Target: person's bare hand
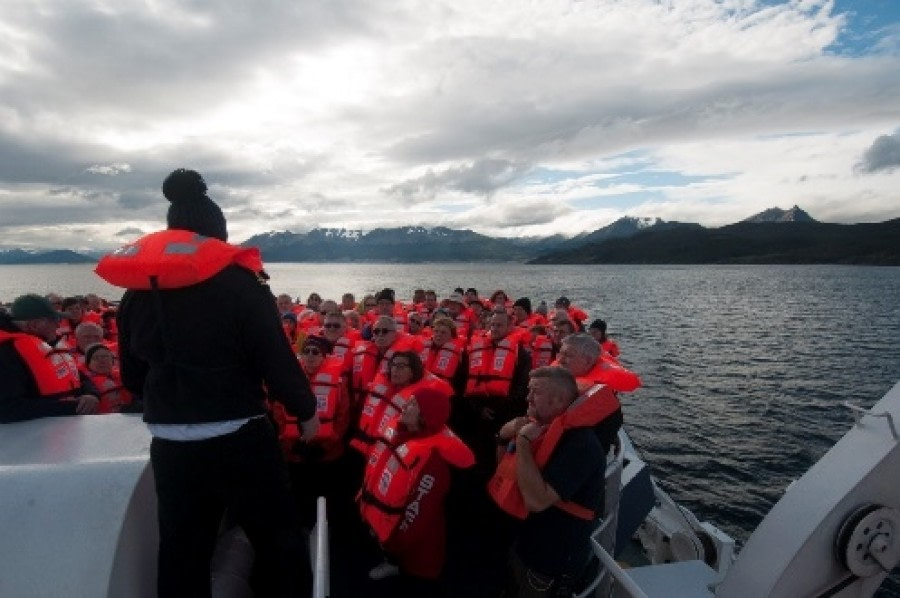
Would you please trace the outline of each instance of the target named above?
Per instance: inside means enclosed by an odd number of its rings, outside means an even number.
[[[544,427],[538,424],[537,422],[529,421],[518,430],[518,434],[524,436],[532,441],[536,439],[543,431]]]
[[[511,420],[502,426],[498,433],[501,438],[506,439],[513,439],[518,433],[520,429],[530,421],[528,417],[523,416],[517,417]]]

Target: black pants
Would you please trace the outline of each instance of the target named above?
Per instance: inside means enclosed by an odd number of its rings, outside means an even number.
[[[283,460],[273,429],[265,418],[256,418],[232,434],[201,441],[181,442],[154,438],[150,446],[159,506],[159,548],[158,597],[210,597],[210,563],[223,515],[227,509],[230,519],[243,528],[253,546],[256,555],[252,583],[256,596],[308,596],[311,592],[311,573],[307,541],[300,532],[295,506],[290,492]]]

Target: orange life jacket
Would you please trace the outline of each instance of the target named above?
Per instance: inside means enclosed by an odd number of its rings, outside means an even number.
[[[601,354],[590,372],[580,377],[578,377],[579,381],[587,381],[606,385],[619,392],[630,392],[635,390],[642,385],[641,381],[638,375],[622,366],[614,359]]]
[[[456,317],[452,318],[455,321],[457,338],[468,339],[471,334],[473,326],[471,310],[467,308],[461,311]]]
[[[615,412],[619,405],[611,388],[598,384],[591,387],[583,394],[562,414],[553,420],[544,432],[536,439],[530,442],[530,446],[537,467],[542,470],[548,462],[555,448],[565,431],[580,427],[592,427]],[[500,508],[516,518],[525,519],[529,513],[518,485],[516,469],[516,452],[507,452],[502,457],[494,475],[488,483],[488,492]],[[561,501],[553,505],[576,517],[592,521],[597,515],[590,509],[571,501]]]
[[[448,383],[427,371],[425,376],[420,380],[403,388],[396,392],[388,385],[384,383],[373,383],[362,409],[355,436],[356,444],[351,441],[351,445],[359,450],[364,445],[363,455],[368,453],[374,443],[384,438],[386,431],[391,420],[398,416],[416,393],[426,388],[435,390],[444,394],[449,402],[452,390]]]
[[[355,345],[352,351],[353,355],[351,383],[352,390],[357,401],[366,392],[368,384],[373,380],[379,368],[379,358],[377,346],[371,341],[361,341]]]
[[[342,441],[342,435],[337,431],[342,428],[337,420],[339,403],[344,399],[343,361],[333,356],[327,356],[316,373],[309,377],[310,387],[317,399],[317,413],[320,424],[319,430],[313,438],[305,440],[312,442],[318,442],[328,446],[334,446]],[[285,458],[289,461],[296,462],[301,459],[293,454],[292,450],[297,441],[301,438],[296,417],[287,412],[281,403],[272,402],[270,408],[279,428],[279,441],[285,453]]]
[[[151,233],[101,258],[95,270],[98,275],[111,284],[124,288],[147,290],[152,288],[151,279],[155,278],[160,289],[172,289],[190,286],[209,279],[229,265],[239,265],[255,273],[261,272],[263,268],[258,248],[243,248],[189,231],[171,229]]]
[[[538,325],[545,326],[547,323],[547,319],[542,314],[537,312],[533,312],[523,321],[517,322],[516,326],[528,329]]]
[[[604,352],[605,352],[613,358],[619,358],[620,350],[617,344],[614,340],[608,338],[600,344]]]
[[[435,349],[432,340],[426,340],[424,344],[424,348],[422,352],[422,360],[426,370],[439,377],[449,382],[459,366],[465,346],[465,341],[457,338],[453,338],[444,343],[443,345]]]
[[[75,328],[67,318],[60,319],[56,332],[58,339],[56,344],[56,348],[61,349],[67,348],[70,349],[74,349],[78,346],[74,334],[74,328]]]
[[[345,359],[348,353],[351,353],[355,342],[345,335],[339,338],[333,345],[332,355],[340,358]]]
[[[36,384],[39,397],[57,399],[69,398],[73,399],[81,394],[81,384],[77,362],[68,350],[54,349],[41,339],[30,334],[4,331],[0,330],[0,343],[11,342],[29,370]]]
[[[326,357],[319,369],[309,380],[311,388],[317,399],[317,410],[320,426],[315,438],[331,441],[339,440],[340,436],[335,429],[335,415],[337,411],[339,401],[342,397],[343,375],[343,363],[340,358],[332,357]]]
[[[372,434],[373,420],[380,415],[376,412],[383,411],[380,407],[382,403],[389,402],[394,394],[392,385],[382,376],[370,383],[355,427],[349,443],[351,447],[366,455],[378,438]]]
[[[549,365],[552,361],[554,348],[551,339],[545,335],[537,335],[531,344],[532,356],[532,369]]]
[[[480,338],[473,340],[469,348],[469,375],[466,388],[466,396],[479,397],[491,396],[496,397],[503,397],[508,396],[511,385],[518,356],[519,344],[513,339],[506,337],[495,345],[490,338]]]
[[[114,374],[112,375],[98,374],[91,372],[89,377],[100,392],[98,411],[99,414],[107,414],[120,412],[123,406],[130,404],[132,401],[132,395],[122,384],[120,379]]]
[[[474,463],[474,454],[449,428],[445,427],[437,434],[420,438],[412,438],[395,448],[383,441],[376,443],[369,456],[359,497],[361,515],[371,528],[380,542],[385,543],[393,532],[408,517],[415,517],[416,509],[408,509],[425,493],[429,491],[434,481],[422,476],[421,471],[435,452],[448,464],[460,468],[471,467]]]
[[[357,394],[357,398],[366,391],[368,384],[379,374],[385,377],[389,376],[389,363],[394,354],[401,351],[412,351],[421,354],[422,346],[422,339],[398,332],[394,342],[379,359],[378,349],[373,341],[362,341],[356,344],[354,351],[353,371],[351,380],[353,392]]]

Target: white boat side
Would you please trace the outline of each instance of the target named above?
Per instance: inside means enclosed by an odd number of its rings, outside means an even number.
[[[107,415],[97,416],[54,417],[0,426],[0,545],[0,596],[16,597],[43,596],[93,597],[124,596],[139,598],[155,596],[158,535],[156,519],[157,504],[149,458],[150,434],[138,415]]]

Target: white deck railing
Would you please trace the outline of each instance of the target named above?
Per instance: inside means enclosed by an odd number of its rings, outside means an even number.
[[[320,496],[317,500],[317,521],[310,539],[314,578],[313,589],[313,598],[324,598],[330,595],[330,568],[329,557],[328,524],[326,510],[326,499]]]

